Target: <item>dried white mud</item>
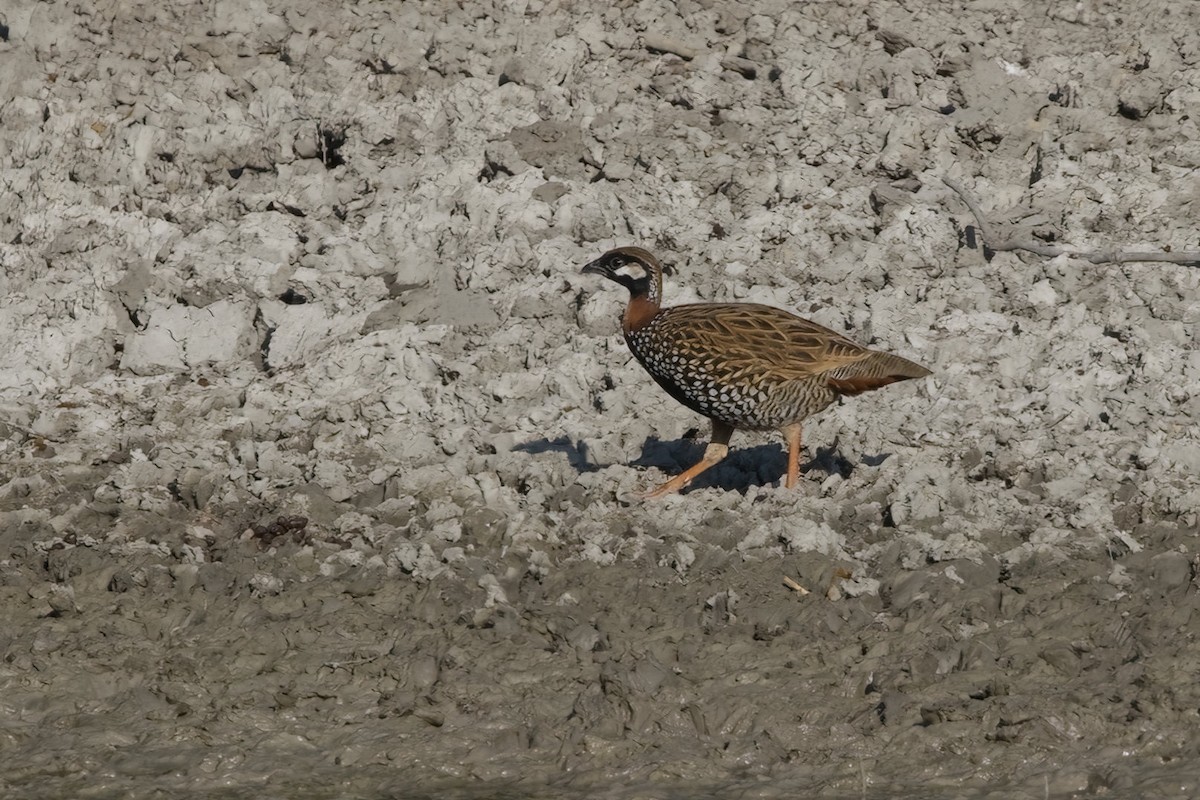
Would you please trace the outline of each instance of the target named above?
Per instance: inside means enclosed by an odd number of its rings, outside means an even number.
[[[562,3],[99,2],[14,0],[0,9],[0,791],[5,797],[414,795],[445,782],[559,796],[1051,796],[1200,794],[1197,508],[1200,504],[1200,269],[1154,263],[1114,266],[971,249],[975,221],[940,177],[968,185],[993,218],[1078,247],[1200,247],[1200,9],[1193,3],[876,3],[696,2]],[[621,293],[577,271],[614,242],[645,245],[677,268],[667,298],[775,303],[935,369],[934,377],[852,399],[806,426],[806,479],[795,493],[777,487],[785,460],[775,437],[738,434],[734,454],[685,495],[647,506],[630,497],[698,458],[707,426],[664,396],[631,360],[617,332]],[[803,597],[782,585],[786,575],[814,591]]]

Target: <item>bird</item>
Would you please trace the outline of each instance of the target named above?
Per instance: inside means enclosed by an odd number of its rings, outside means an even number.
[[[699,462],[642,496],[648,500],[677,492],[728,455],[730,438],[736,429],[782,432],[789,450],[785,488],[792,489],[798,482],[803,420],[844,397],[932,374],[929,369],[897,355],[868,349],[829,329],[773,306],[750,303],[701,303],[662,307],[662,265],[654,255],[639,246],[615,247],[581,268],[583,273],[600,275],[625,287],[630,296],[622,318],[622,331],[630,351],[662,389],[678,402],[711,420],[713,434]]]

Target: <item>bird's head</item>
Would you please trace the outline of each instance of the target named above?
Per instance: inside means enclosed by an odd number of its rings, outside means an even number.
[[[601,275],[626,287],[633,298],[644,298],[656,304],[660,303],[663,268],[659,261],[649,252],[639,247],[621,247],[609,251],[584,266],[581,272]]]

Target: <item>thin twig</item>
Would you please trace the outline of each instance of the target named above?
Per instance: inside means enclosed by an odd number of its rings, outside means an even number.
[[[344,661],[329,661],[323,662],[321,666],[336,671],[348,667],[352,667],[371,663],[380,658],[383,654],[377,654],[377,655]]]
[[[744,58],[735,56],[728,56],[721,61],[721,66],[725,69],[738,72],[745,78],[750,80],[754,80],[757,74],[758,65],[754,62]]]
[[[1027,236],[1002,236],[995,226],[988,221],[977,201],[963,186],[948,177],[941,180],[956,193],[967,206],[975,218],[981,235],[987,247],[995,252],[1003,252],[1021,250],[1049,258],[1065,254],[1085,259],[1094,264],[1116,264],[1136,262],[1162,262],[1194,267],[1200,267],[1200,251],[1158,252],[1127,251],[1112,249],[1081,251],[1040,243]]]
[[[674,54],[685,60],[692,60],[699,53],[696,49],[670,37],[655,33],[645,33],[642,38],[643,44],[649,50]]]
[[[810,594],[810,591],[789,577],[784,575],[783,582],[787,587],[795,591],[802,596]]]

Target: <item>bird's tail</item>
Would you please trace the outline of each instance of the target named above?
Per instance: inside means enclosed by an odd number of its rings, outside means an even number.
[[[911,361],[889,353],[870,351],[866,357],[852,364],[841,367],[828,373],[827,382],[830,388],[844,395],[854,395],[900,381],[920,378],[932,374],[930,370]]]

